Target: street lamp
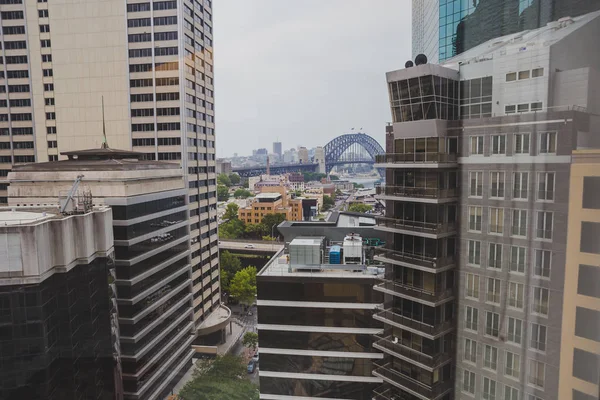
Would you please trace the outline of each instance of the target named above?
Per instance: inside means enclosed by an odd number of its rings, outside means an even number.
[[[272,251],[274,248],[274,238],[275,240],[274,235],[274,228],[277,224],[276,222],[274,225],[273,223],[271,230],[272,246]]]

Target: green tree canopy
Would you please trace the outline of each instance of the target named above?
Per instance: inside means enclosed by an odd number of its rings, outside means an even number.
[[[253,193],[245,189],[240,189],[242,188],[235,190],[234,195],[235,198],[247,198],[253,196]]]
[[[243,184],[241,185],[245,188],[249,188],[249,182],[248,180],[244,180]]]
[[[273,229],[273,236],[276,237],[280,234],[277,228],[278,225],[285,221],[285,214],[279,213],[274,214],[268,214],[264,216],[261,222],[262,228],[262,236],[271,235]],[[273,228],[273,224],[275,227]]]
[[[304,181],[306,182],[315,181],[319,181],[323,178],[327,176],[326,174],[313,172],[305,172],[303,173],[304,177]]]
[[[238,185],[240,182],[241,181],[241,177],[236,173],[231,173],[230,175],[229,173],[229,178],[232,185]]]
[[[256,268],[252,266],[249,266],[237,272],[230,282],[230,295],[243,304],[250,305],[254,302],[256,295]]]
[[[223,185],[227,187],[229,187],[233,184],[232,183],[228,175],[223,173],[217,176],[217,182],[219,185]]]
[[[332,181],[335,181],[340,180],[339,177],[340,176],[334,175],[329,175],[329,179]]]
[[[327,195],[324,195],[323,198],[323,203],[322,210],[324,211],[328,210],[335,205],[335,202],[333,198]]]
[[[227,204],[225,212],[223,216],[223,220],[228,220],[237,219],[238,217],[239,206],[236,204],[232,202]]]
[[[254,332],[249,331],[244,334],[242,341],[242,343],[245,347],[255,349],[258,345],[258,334]]]
[[[361,213],[365,213],[372,210],[372,206],[365,204],[358,203],[354,203],[349,206],[348,211]]]
[[[358,184],[360,183],[353,182],[353,185],[355,189],[364,188],[364,185],[362,184]]]
[[[246,368],[245,364],[240,356],[234,356],[230,354],[218,356],[215,360],[200,360],[191,380],[187,382],[178,395],[182,400],[259,400],[259,391],[257,387],[250,382],[246,376]]]
[[[229,292],[230,288],[229,287],[231,279],[234,277],[236,273],[242,269],[242,265],[240,259],[226,250],[220,253],[220,258],[221,282],[222,290],[225,292]]]
[[[229,190],[227,186],[222,185],[218,185],[217,188],[217,195],[218,201],[227,201],[229,198]]]
[[[239,219],[235,218],[223,223],[219,227],[219,237],[223,239],[239,239],[243,237],[245,230],[245,225],[243,221]]]

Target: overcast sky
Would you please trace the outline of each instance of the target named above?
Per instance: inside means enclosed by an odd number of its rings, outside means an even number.
[[[410,57],[411,37],[411,0],[216,0],[214,6],[215,93],[217,152],[218,157],[232,156],[234,152],[250,156],[252,149],[265,147],[272,151],[272,141],[282,141],[284,150],[301,145],[308,147],[323,145],[338,135],[363,127],[363,131],[375,137],[383,146],[385,124],[391,120],[384,72],[401,68]]]

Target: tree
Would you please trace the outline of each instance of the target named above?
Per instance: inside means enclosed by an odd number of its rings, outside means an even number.
[[[245,230],[245,225],[243,221],[236,218],[223,223],[219,227],[219,237],[225,239],[239,239],[243,237]]]
[[[339,176],[335,175],[329,175],[329,179],[332,181],[335,181],[340,180]]]
[[[349,206],[348,211],[361,213],[365,213],[372,210],[372,206],[366,204],[358,203],[354,203]]]
[[[249,188],[249,181],[247,180],[245,180],[242,185],[244,188]]]
[[[217,176],[217,182],[219,185],[223,185],[227,187],[229,187],[233,184],[232,183],[228,175],[223,173]]]
[[[339,196],[343,195],[342,191],[340,189],[336,189],[335,193],[337,198],[337,196]]]
[[[252,266],[249,266],[237,272],[230,282],[230,296],[233,297],[243,304],[250,305],[254,302],[256,295],[256,268]]]
[[[232,202],[227,204],[225,212],[223,216],[224,221],[225,220],[230,220],[237,219],[238,217],[239,206],[236,204]]]
[[[315,181],[321,181],[321,179],[327,176],[326,174],[322,173],[309,172],[305,172],[303,173],[304,177],[304,181],[306,182]]]
[[[324,194],[323,199],[322,211],[325,211],[329,209],[335,205],[335,202],[333,198],[329,196],[325,195]]]
[[[236,256],[232,254],[228,251],[223,251],[220,255],[221,282],[222,290],[225,292],[229,292],[229,287],[231,279],[234,277],[236,273],[242,269],[242,265],[240,259]]]
[[[277,226],[283,222],[286,218],[285,214],[279,213],[272,214],[268,214],[264,216],[261,222],[262,230],[262,236],[270,235],[273,231],[273,236],[276,237],[280,234],[277,229]],[[274,224],[276,226],[273,228]]]
[[[229,178],[232,185],[239,185],[240,181],[241,181],[241,177],[236,173],[231,173],[230,175],[229,173]]]
[[[242,188],[235,190],[234,195],[235,198],[247,198],[253,196],[253,193],[245,189],[240,189]]]
[[[263,232],[263,228],[261,224],[247,224],[245,230],[245,236],[249,238],[260,239],[260,236],[261,238]]]
[[[220,400],[224,399],[239,400],[259,400],[259,389],[247,379],[246,367],[243,360],[240,356],[236,356],[229,354],[225,355],[219,356],[213,360],[199,360],[191,380],[187,382],[177,396],[182,400]]]
[[[258,344],[258,334],[254,332],[249,331],[244,334],[242,341],[242,344],[246,347],[250,349],[251,347],[254,351],[255,350]]]
[[[355,189],[364,188],[364,185],[363,184],[359,184],[355,182],[353,182],[353,185]]]
[[[226,201],[228,200],[230,196],[228,187],[223,185],[218,185],[217,188],[217,195],[218,201]]]

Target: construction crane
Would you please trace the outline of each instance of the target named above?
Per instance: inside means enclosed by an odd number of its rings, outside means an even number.
[[[61,206],[60,212],[63,213],[67,212],[67,209],[69,205],[72,201],[75,194],[84,175],[78,175],[69,192],[64,202]],[[72,210],[76,207],[72,207],[71,210]]]

